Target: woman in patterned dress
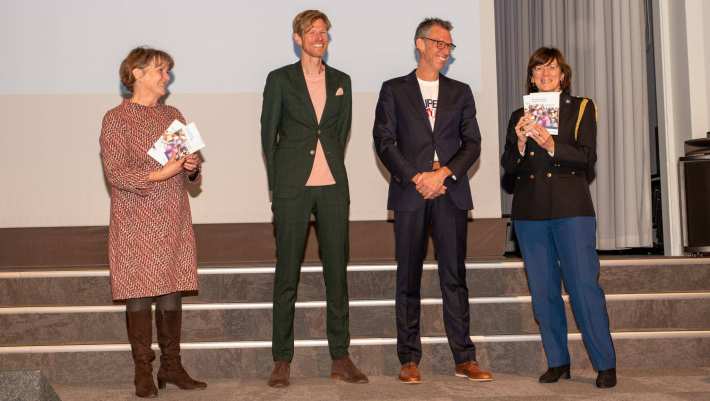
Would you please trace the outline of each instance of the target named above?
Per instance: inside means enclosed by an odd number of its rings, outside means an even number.
[[[158,342],[161,350],[160,367],[157,374],[158,386],[162,389],[169,382],[183,389],[203,389],[207,384],[192,379],[184,370],[180,357],[181,307],[181,291],[197,291],[198,285],[195,243],[186,184],[199,178],[201,159],[195,154],[177,159],[174,155],[164,167],[147,154],[148,150],[175,119],[185,123],[185,119],[177,109],[158,102],[165,96],[174,60],[165,51],[141,47],[131,51],[121,64],[119,74],[122,82],[132,96],[104,115],[100,139],[101,155],[106,179],[110,185],[111,205],[108,248],[113,300],[126,300],[126,322],[135,368],[136,395],[143,397],[156,397],[158,391],[153,380],[152,365],[155,355],[151,348],[152,338],[151,304],[156,303],[156,323]]]

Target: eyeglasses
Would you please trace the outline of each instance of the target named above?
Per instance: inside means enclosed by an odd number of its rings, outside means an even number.
[[[446,47],[451,51],[452,51],[456,48],[455,44],[430,38],[428,37],[423,37],[423,36],[420,38],[429,40],[433,42],[434,42],[437,49],[442,49]]]
[[[532,71],[535,73],[540,73],[544,71],[554,72],[560,69],[560,66],[557,64],[548,64],[544,65],[538,65],[534,67],[533,67]]]

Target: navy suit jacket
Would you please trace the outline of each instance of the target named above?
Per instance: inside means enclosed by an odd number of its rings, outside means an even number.
[[[375,148],[378,156],[391,174],[388,201],[388,210],[413,211],[424,206],[425,201],[411,181],[417,173],[431,171],[435,149],[442,166],[447,166],[456,178],[448,177],[445,183],[448,196],[460,210],[469,210],[473,208],[468,172],[480,155],[481,138],[472,91],[468,85],[440,74],[436,118],[433,130],[429,121],[415,72],[393,79],[383,83],[377,105],[373,133]]]

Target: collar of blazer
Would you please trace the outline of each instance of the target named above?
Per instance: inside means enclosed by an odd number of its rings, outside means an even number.
[[[300,60],[290,66],[289,76],[300,95],[310,115],[310,119],[314,126],[319,126],[316,114],[307,88],[303,70]],[[330,114],[330,110],[334,103],[332,98],[337,90],[338,80],[335,71],[323,62],[325,69],[326,91],[326,102],[321,119],[321,124]]]
[[[416,112],[417,118],[421,119],[431,134],[435,133],[440,125],[438,116],[442,110],[448,110],[451,104],[452,87],[451,86],[451,79],[440,73],[439,76],[439,84],[437,104],[437,116],[433,130],[429,121],[424,104],[423,97],[417,78],[415,69],[405,77],[407,92],[407,97],[410,101],[413,108]]]

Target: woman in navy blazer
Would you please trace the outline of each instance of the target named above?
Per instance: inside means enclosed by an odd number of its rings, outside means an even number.
[[[539,379],[542,383],[556,382],[561,378],[570,379],[570,359],[567,343],[567,325],[564,304],[561,294],[561,281],[565,284],[575,318],[593,366],[598,372],[596,384],[601,389],[616,386],[615,352],[610,333],[604,293],[598,283],[600,263],[596,250],[596,219],[588,184],[593,180],[596,160],[596,110],[592,100],[570,96],[571,69],[558,49],[542,47],[530,56],[527,71],[528,92],[561,92],[559,104],[558,135],[553,135],[522,109],[513,112],[510,119],[502,164],[507,176],[515,185],[511,216],[527,273],[535,317],[539,325],[544,349],[547,357],[548,369]]]

